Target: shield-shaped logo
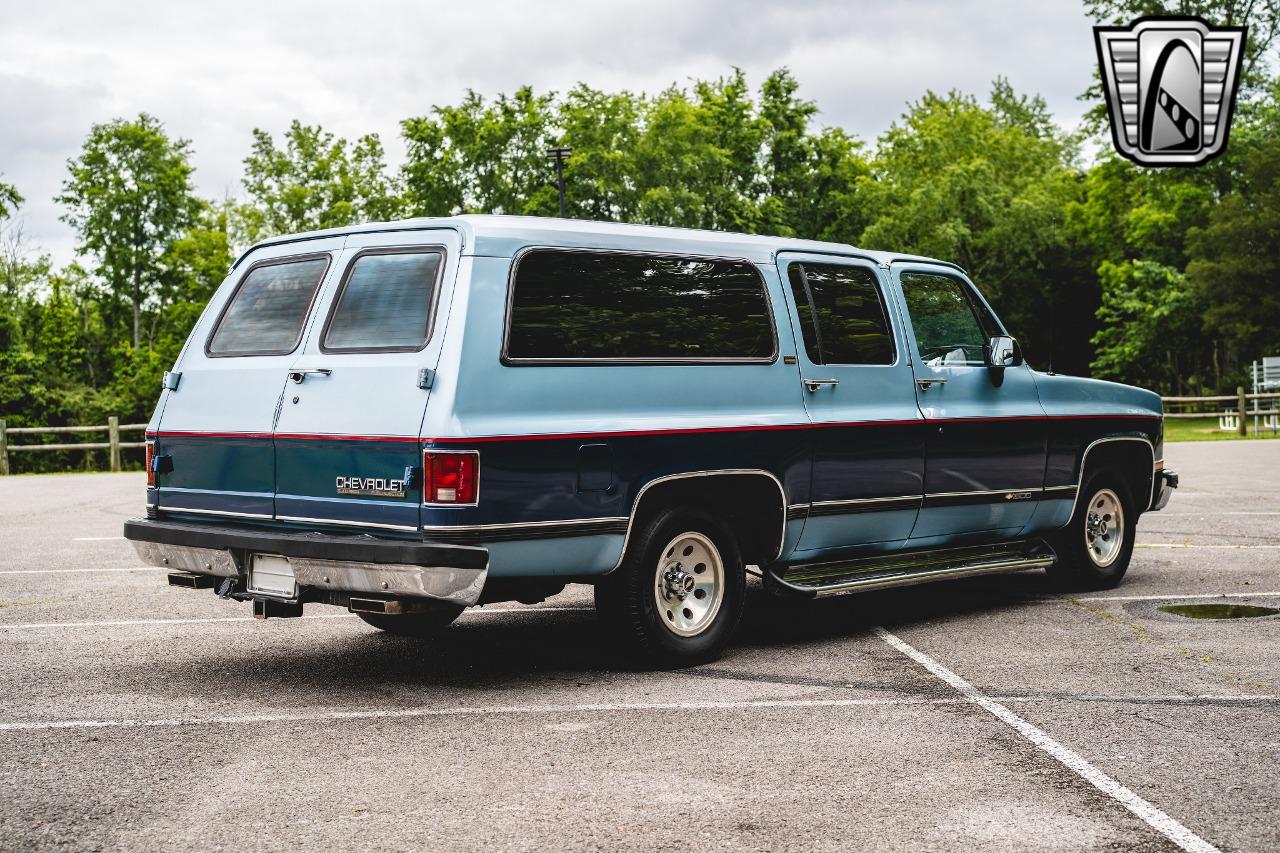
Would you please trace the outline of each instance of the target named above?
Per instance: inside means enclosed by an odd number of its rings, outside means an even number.
[[[1140,164],[1154,166],[1190,166],[1202,164],[1222,152],[1227,143],[1246,34],[1245,26],[1212,27],[1199,18],[1152,17],[1139,19],[1128,27],[1094,27],[1094,32],[1115,147],[1120,154]]]

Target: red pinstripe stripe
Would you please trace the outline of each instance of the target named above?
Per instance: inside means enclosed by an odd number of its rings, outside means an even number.
[[[384,435],[374,436],[292,433],[284,433],[273,436],[278,439],[295,440],[321,440],[344,441],[381,442],[415,443],[419,441],[418,437],[412,436],[388,436]]]
[[[642,430],[598,432],[424,438],[423,443],[471,443],[513,441],[559,440],[593,438],[696,434],[703,433],[872,427],[959,423],[1024,422],[1112,419],[1158,419],[1163,416],[1152,414],[1130,414],[1105,413],[1085,415],[1043,415],[965,418],[928,418],[905,420],[895,420],[738,426],[659,430]]]
[[[177,431],[165,431],[147,433],[146,438],[169,438],[184,437],[217,439],[221,438],[240,439],[273,439],[376,442],[416,443],[420,440],[412,436],[371,436],[336,434],[286,433],[275,434],[269,433],[247,432]]]
[[[280,433],[176,431],[148,432],[146,438],[170,438],[183,437],[206,438],[263,439],[416,443],[426,444],[561,440],[618,437],[672,436],[716,433],[900,426],[932,424],[958,424],[1087,420],[1154,420],[1162,416],[1148,413],[1102,413],[1074,415],[1041,415],[963,418],[930,418],[899,420],[723,426],[675,429],[632,430],[487,436],[418,438],[409,436],[376,436],[308,433]]]
[[[155,432],[146,432],[147,439],[160,438],[193,437],[198,438],[224,438],[269,439],[273,437],[272,433],[246,432],[181,431],[171,431],[166,430]]]

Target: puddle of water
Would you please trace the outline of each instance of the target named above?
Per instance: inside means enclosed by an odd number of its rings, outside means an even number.
[[[1219,620],[1227,619],[1254,618],[1280,614],[1280,609],[1260,606],[1239,604],[1188,604],[1163,606],[1158,608],[1161,612],[1189,618]]]

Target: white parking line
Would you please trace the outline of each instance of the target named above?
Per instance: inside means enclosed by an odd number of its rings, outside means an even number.
[[[0,731],[30,731],[70,729],[174,727],[196,725],[424,718],[431,717],[635,712],[681,710],[825,709],[968,704],[974,700],[966,696],[951,697],[917,697],[818,699],[704,700],[669,702],[634,702],[454,707],[426,707],[232,715],[151,719],[81,719],[46,721],[25,721],[0,723]],[[1086,701],[1199,702],[1207,700],[1231,702],[1280,701],[1277,696],[1168,696],[1116,697],[1087,695],[1075,697],[1052,696],[1038,697],[989,697],[1006,703],[1029,703],[1080,700]]]
[[[1136,543],[1134,548],[1158,548],[1181,549],[1228,549],[1239,550],[1262,549],[1280,549],[1280,544],[1263,544],[1255,545],[1233,544],[1197,544],[1175,543]]]
[[[1280,516],[1280,511],[1226,511],[1205,509],[1200,511],[1190,512],[1176,512],[1160,511],[1160,518],[1198,518],[1221,515],[1232,516]]]
[[[24,575],[49,574],[109,573],[117,573],[147,571],[167,571],[163,567],[141,566],[142,567],[118,568],[95,568],[73,569],[46,569],[14,570],[0,570],[0,575]]]
[[[229,617],[180,618],[94,621],[0,624],[0,630],[115,627],[203,624],[261,621],[247,616]],[[586,611],[594,609],[587,606],[555,606],[551,607],[509,607],[466,610],[460,617],[486,616],[502,613],[531,613],[577,611]],[[340,612],[309,615],[300,618],[305,620],[354,618],[357,614]]]
[[[1008,725],[1037,747],[1045,752],[1103,793],[1115,800],[1182,849],[1199,853],[1219,853],[1218,849],[1167,814],[1095,767],[1084,758],[1051,737],[1041,729],[1020,717],[996,700],[983,694],[967,681],[880,626],[873,629],[886,643],[924,668],[936,677],[951,686],[967,699],[990,713]]]

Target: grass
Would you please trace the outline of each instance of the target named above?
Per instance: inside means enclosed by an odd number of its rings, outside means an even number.
[[[1263,439],[1280,438],[1280,433],[1273,435],[1269,429],[1265,429],[1259,434],[1252,434],[1252,419],[1249,419],[1250,434],[1243,437],[1232,431],[1228,432],[1218,429],[1218,421],[1216,415],[1200,419],[1166,419],[1164,426],[1165,440],[1170,442],[1181,441],[1200,441],[1250,439]]]

